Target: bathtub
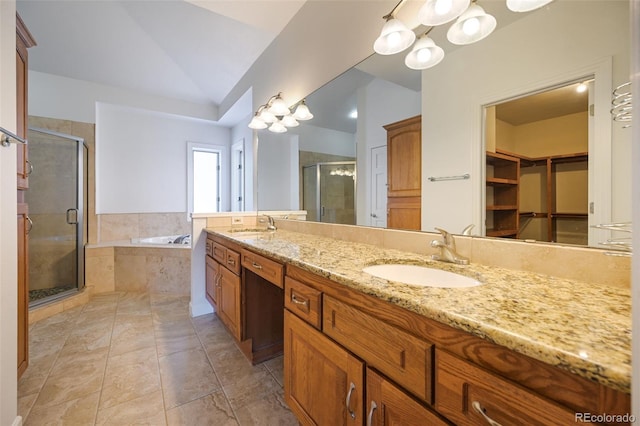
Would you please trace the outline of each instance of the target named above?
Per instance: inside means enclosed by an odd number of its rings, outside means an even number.
[[[176,245],[189,247],[191,243],[191,238],[190,234],[184,234],[182,235],[160,236],[155,237],[139,238],[132,238],[130,243],[134,244],[163,245],[169,245],[173,246]]]

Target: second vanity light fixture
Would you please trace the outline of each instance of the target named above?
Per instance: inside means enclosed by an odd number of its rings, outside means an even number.
[[[304,99],[294,106],[294,111],[293,113],[282,98],[282,92],[270,98],[267,103],[259,107],[248,126],[250,128],[257,130],[268,128],[271,131],[277,133],[285,133],[289,127],[295,127],[299,125],[299,121],[309,120],[313,117],[308,108]]]
[[[485,12],[483,8],[476,3],[477,0],[427,0],[418,13],[418,20],[424,25],[430,27],[415,43],[405,59],[407,67],[418,70],[426,69],[437,65],[444,57],[444,51],[427,35],[434,27],[447,23],[457,18],[456,22],[450,27],[447,33],[447,39],[452,43],[458,45],[464,45],[473,43],[483,39],[493,32],[497,24],[496,19]],[[389,55],[401,52],[413,44],[415,40],[415,33],[409,29],[394,15],[405,0],[400,0],[389,14],[383,17],[386,21],[380,35],[373,44],[375,52],[382,55]],[[554,0],[506,0],[507,7],[513,12],[528,12],[544,6]]]

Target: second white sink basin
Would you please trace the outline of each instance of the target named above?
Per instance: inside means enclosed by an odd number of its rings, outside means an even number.
[[[475,279],[455,273],[427,267],[415,265],[399,264],[383,264],[363,268],[363,272],[380,278],[412,285],[429,287],[450,288],[456,288],[471,287],[483,284]]]

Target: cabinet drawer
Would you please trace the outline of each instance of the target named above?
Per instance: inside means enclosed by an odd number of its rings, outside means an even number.
[[[366,360],[369,365],[375,368],[421,399],[429,403],[433,403],[433,374],[432,370],[434,347],[432,343],[424,341],[355,308],[324,294],[323,299],[323,312],[322,316],[323,332],[360,357]]]
[[[242,266],[260,276],[278,287],[283,288],[283,265],[272,260],[244,249],[242,251]]]
[[[240,259],[240,254],[232,250],[227,248],[226,251],[226,255],[224,264],[229,270],[237,275],[240,275],[241,264]]]
[[[212,257],[213,257],[213,245],[214,243],[212,239],[208,238],[206,240],[206,255]]]
[[[503,426],[514,425],[566,425],[575,423],[575,416],[573,412],[547,400],[521,387],[441,350],[436,350],[436,410],[461,426],[490,424],[489,418]]]
[[[317,329],[321,329],[321,312],[322,294],[321,292],[298,281],[289,277],[285,277],[285,307],[310,324]]]
[[[212,240],[211,256],[215,259],[221,264],[225,264],[227,248],[219,243]]]

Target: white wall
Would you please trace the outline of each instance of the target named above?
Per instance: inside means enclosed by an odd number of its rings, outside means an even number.
[[[228,152],[230,141],[230,132],[228,128],[218,127],[211,122],[99,102],[96,107],[96,210],[98,214],[121,213],[187,212],[187,141],[227,146],[227,161],[223,161],[222,188],[228,188],[229,171]],[[226,205],[221,207],[228,210],[228,194],[225,195]]]
[[[356,152],[355,135],[351,133],[333,130],[315,126],[305,123],[295,128],[288,130],[293,134],[299,134],[299,150],[306,151],[330,154],[351,157],[356,157]]]
[[[253,141],[253,130],[247,127],[253,115],[252,113],[231,129],[231,145],[241,140],[245,141],[244,142],[245,170],[245,211],[255,210],[257,208],[254,204],[254,185],[253,172],[254,168]]]
[[[258,178],[257,187],[258,206],[261,211],[288,210],[299,210],[299,154],[298,135],[289,133],[277,134],[263,130],[258,133],[258,157],[257,174]]]
[[[421,114],[421,93],[403,87],[381,79],[375,79],[366,86],[358,91],[358,99],[357,146],[357,225],[371,225],[371,178],[370,173],[371,149],[375,147],[386,146],[387,142],[386,130],[382,126]]]
[[[540,89],[558,81],[557,77],[613,56],[613,86],[629,79],[629,52],[628,5],[627,1],[581,2],[568,1],[553,3],[495,32],[486,39],[472,45],[461,48],[446,56],[440,64],[423,72],[422,83],[423,146],[422,159],[423,193],[422,230],[432,230],[436,225],[457,232],[470,223],[475,223],[480,229],[481,195],[484,187],[481,174],[482,151],[481,126],[482,104],[491,98],[495,102],[520,89]],[[619,185],[616,192],[625,198],[629,196],[630,175],[627,167],[613,167],[615,182]],[[466,181],[428,182],[426,177],[457,175],[471,172],[471,179]],[[617,149],[612,163],[628,162],[624,149]],[[630,135],[613,134],[619,138],[613,144],[629,145]],[[600,114],[608,112],[608,104],[595,112]],[[617,208],[623,205],[614,199],[613,205]],[[617,217],[631,217],[621,212]]]
[[[103,102],[128,106],[155,111],[187,116],[208,120],[218,120],[218,108],[210,104],[197,104],[156,96],[152,96],[115,87],[29,70],[29,111],[30,115],[92,123],[96,123],[96,102]]]
[[[17,260],[16,195],[16,147],[14,143],[9,147],[0,147],[0,343],[0,425],[18,425],[20,420],[17,416]],[[15,15],[15,1],[0,1],[0,126],[14,132],[16,131],[16,112]]]

